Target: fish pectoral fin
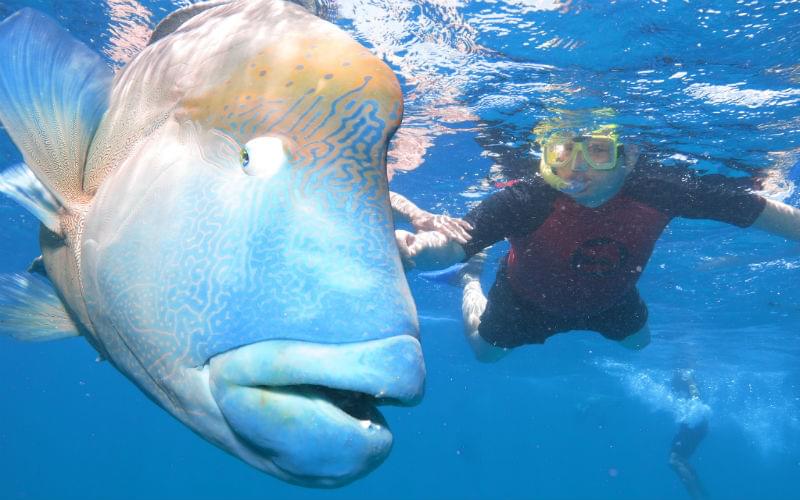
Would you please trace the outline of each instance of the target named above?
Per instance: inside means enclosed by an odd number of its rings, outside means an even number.
[[[45,278],[32,274],[12,274],[0,275],[0,334],[12,337],[18,340],[35,342],[61,339],[80,335],[78,327],[69,314],[53,288]]]
[[[48,16],[26,7],[0,22],[0,121],[22,154],[25,162],[51,194],[63,205],[68,206],[70,201],[83,199],[83,173],[90,144],[108,105],[113,76],[112,70],[99,55],[77,40]]]
[[[48,275],[44,263],[43,257],[44,256],[40,255],[33,260],[29,266],[27,270],[29,273],[38,274],[44,277],[48,277]]]
[[[25,164],[19,164],[7,169],[0,174],[0,192],[13,199],[25,208],[52,232],[61,236],[60,215],[64,209],[58,200],[37,178]]]

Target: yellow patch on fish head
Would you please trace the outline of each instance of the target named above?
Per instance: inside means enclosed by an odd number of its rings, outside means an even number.
[[[226,60],[222,69],[229,71],[227,77],[212,86],[201,86],[183,100],[179,118],[187,119],[222,132],[243,144],[256,137],[269,135],[281,138],[290,153],[295,153],[314,144],[328,143],[337,148],[354,136],[366,135],[361,153],[369,158],[371,145],[385,144],[400,122],[402,115],[402,97],[399,84],[393,72],[380,60],[344,33],[335,32],[333,37],[329,30],[326,37],[316,37],[301,33],[286,35],[280,44],[272,44],[239,61]],[[237,52],[232,50],[230,56],[235,59]]]

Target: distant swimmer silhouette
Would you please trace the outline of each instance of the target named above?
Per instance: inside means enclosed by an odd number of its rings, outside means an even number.
[[[681,420],[678,430],[672,441],[669,457],[669,463],[684,485],[692,499],[704,499],[708,498],[707,492],[700,481],[697,473],[688,461],[707,434],[709,424],[707,406],[702,403],[692,370],[679,370],[673,377],[672,384],[675,396],[687,400],[688,404],[699,409],[687,411],[687,417]]]

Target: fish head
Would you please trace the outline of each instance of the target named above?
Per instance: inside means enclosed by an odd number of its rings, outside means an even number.
[[[81,275],[96,342],[108,358],[157,402],[204,437],[260,469],[300,485],[328,487],[345,484],[373,470],[389,453],[393,438],[375,405],[383,403],[415,404],[423,394],[425,370],[418,337],[417,315],[395,244],[386,173],[386,148],[403,115],[399,82],[387,66],[340,29],[289,3],[262,0],[233,2],[206,10],[146,49],[119,76],[90,158],[101,159],[125,153],[117,168],[98,187],[83,235]]]

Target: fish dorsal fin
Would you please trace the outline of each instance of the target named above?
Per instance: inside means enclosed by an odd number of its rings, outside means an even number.
[[[175,11],[166,16],[156,27],[153,31],[147,45],[150,45],[169,35],[174,32],[190,19],[203,12],[211,8],[231,3],[233,0],[208,0],[193,4]],[[287,0],[288,2],[297,4],[305,8],[311,12],[319,15],[320,8],[316,0]]]
[[[148,42],[148,45],[152,44],[174,32],[188,20],[205,11],[211,8],[230,3],[232,0],[209,0],[202,2],[196,3],[177,10],[171,13],[160,22],[153,31]]]
[[[78,41],[48,16],[25,7],[0,23],[0,121],[22,153],[26,163],[46,188],[60,201],[69,206],[70,202],[80,202],[84,197],[82,185],[83,171],[89,146],[103,114],[107,108],[113,73],[100,56]]]

